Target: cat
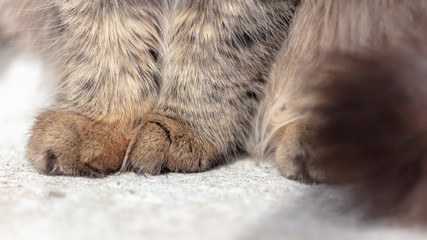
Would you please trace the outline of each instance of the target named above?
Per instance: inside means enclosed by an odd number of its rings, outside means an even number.
[[[425,187],[426,149],[424,101],[427,66],[426,3],[422,0],[403,1],[395,0],[229,0],[225,1],[203,0],[97,0],[90,1],[40,0],[6,0],[0,11],[0,28],[21,38],[30,38],[33,45],[58,72],[58,87],[54,105],[36,118],[27,148],[27,159],[41,172],[52,175],[102,176],[122,170],[153,174],[168,172],[195,172],[204,171],[224,162],[239,152],[247,152],[260,158],[273,158],[285,177],[308,183],[328,183],[332,184],[361,183],[365,191],[358,196],[368,197],[379,211],[390,212],[409,219],[423,219],[427,215]],[[34,29],[17,33],[12,29]],[[31,9],[17,12],[12,9]]]
[[[28,21],[36,19],[34,28],[43,30],[35,34],[30,32],[31,38],[36,38],[40,33],[41,51],[54,64],[60,78],[54,104],[37,117],[27,147],[27,157],[36,169],[47,174],[102,176],[124,169],[139,173],[158,174],[165,172],[200,172],[216,166],[243,149],[245,140],[249,132],[250,124],[262,94],[275,55],[286,35],[297,1],[261,1],[231,0],[227,1],[199,0],[96,0],[90,1],[40,0],[36,1],[23,0],[4,2],[11,5],[31,5],[22,9],[33,9]]]
[[[259,153],[264,153],[273,157],[285,177],[309,183],[321,183],[338,184],[361,183],[361,189],[354,192],[355,201],[372,203],[371,212],[375,215],[396,215],[405,220],[427,220],[427,161],[426,157],[427,143],[427,55],[427,1],[372,0],[323,0],[319,1],[302,1],[295,16],[285,44],[280,51],[255,122],[256,129],[252,136]]]

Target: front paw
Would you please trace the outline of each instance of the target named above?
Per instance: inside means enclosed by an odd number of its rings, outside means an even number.
[[[163,172],[198,172],[206,170],[216,165],[218,161],[216,148],[213,144],[196,135],[186,126],[174,119],[154,114],[148,114],[145,118],[133,140],[129,147],[129,153],[125,168],[138,173],[159,174]]]
[[[32,129],[31,136],[28,143],[26,156],[35,168],[46,174],[55,175],[91,176],[96,177],[102,176],[119,170],[123,161],[128,141],[124,135],[112,126],[105,123],[96,122],[77,114],[57,111],[46,111],[37,117],[36,121]]]

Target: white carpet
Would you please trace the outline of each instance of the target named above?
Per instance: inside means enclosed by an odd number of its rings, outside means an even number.
[[[130,173],[112,176],[102,179],[44,176],[34,171],[25,160],[23,154],[27,131],[38,108],[46,104],[46,94],[40,84],[42,74],[40,64],[32,60],[19,56],[6,61],[0,69],[0,239],[210,239],[396,239],[427,239],[427,231],[423,232],[421,228],[403,228],[382,222],[365,221],[361,217],[361,210],[346,208],[346,188],[336,189],[326,186],[307,186],[284,179],[271,163],[256,164],[249,160],[241,160],[204,173],[194,174],[172,174],[150,177],[144,177]]]

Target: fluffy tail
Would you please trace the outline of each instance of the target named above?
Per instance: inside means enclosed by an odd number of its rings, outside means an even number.
[[[362,193],[355,194],[374,203],[374,210],[384,213],[391,213],[414,219],[427,220],[427,37],[406,45],[406,49],[391,48],[361,56],[335,56],[330,58],[316,71],[317,82],[306,94],[310,98],[302,108],[311,121],[313,131],[312,140],[315,144],[322,147],[322,151],[317,151],[316,160],[328,172],[327,182],[332,183],[341,183],[362,182]]]
[[[325,0],[321,1],[307,0],[302,2],[291,27],[290,36],[279,55],[277,64],[273,67],[271,82],[255,125],[255,142],[262,153],[269,151],[286,177],[309,182],[324,182],[334,184],[361,183],[362,191],[355,194],[355,199],[363,198],[364,202],[372,203],[377,214],[391,213],[410,218],[427,220],[427,35],[425,31],[427,24],[427,3],[423,0],[404,1],[394,0],[361,0],[355,1]]]

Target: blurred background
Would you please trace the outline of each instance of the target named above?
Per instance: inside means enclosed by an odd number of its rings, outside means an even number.
[[[49,79],[48,74],[40,59],[16,47],[14,43],[0,34],[0,137],[0,145],[15,143],[14,144],[22,143],[24,139],[32,118],[38,109],[48,104],[48,92],[49,87],[47,83],[44,79]]]

